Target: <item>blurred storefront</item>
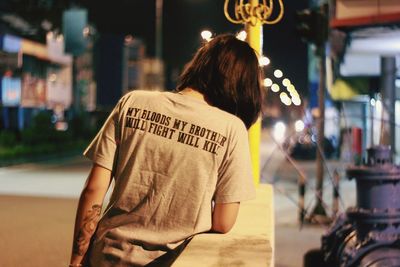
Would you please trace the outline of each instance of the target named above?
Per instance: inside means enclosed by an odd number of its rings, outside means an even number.
[[[359,140],[354,140],[354,129],[360,129],[363,151],[373,145],[383,144],[392,146],[392,152],[398,155],[400,148],[400,144],[397,140],[400,133],[398,112],[400,100],[396,93],[399,89],[400,85],[397,81],[400,76],[398,54],[399,56],[400,31],[398,27],[400,20],[400,6],[397,1],[389,0],[360,0],[356,1],[332,0],[330,16],[330,35],[327,60],[328,80],[327,87],[330,95],[340,109],[340,122],[342,146],[342,150],[351,149],[352,145]],[[355,151],[349,151],[348,156]]]
[[[72,102],[72,56],[64,53],[64,41],[61,35],[53,36],[52,33],[47,36],[47,43],[44,44],[6,34],[0,36],[1,41],[0,52],[6,60],[0,61],[1,79],[1,96],[2,118],[1,128],[10,129],[22,129],[29,125],[31,117],[40,110],[58,110],[59,112],[69,108]]]
[[[96,30],[92,25],[88,23],[88,12],[85,8],[74,7],[64,10],[62,20],[63,30],[63,34],[65,37],[65,51],[73,56],[73,104],[74,112],[77,114],[88,111],[95,111],[97,102],[96,99],[97,91],[96,93],[97,86],[94,67],[94,47],[96,39]]]
[[[123,93],[133,90],[139,89],[148,90],[154,90],[161,91],[165,89],[164,65],[162,60],[155,58],[146,57],[146,47],[141,39],[131,37],[131,35],[125,36],[123,52]]]
[[[75,83],[76,89],[79,93],[79,101],[80,109],[86,111],[90,112],[96,110],[96,83],[94,75],[93,56],[93,44],[94,43],[90,42],[85,52],[75,58]]]

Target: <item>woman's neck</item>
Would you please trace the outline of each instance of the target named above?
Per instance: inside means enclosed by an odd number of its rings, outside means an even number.
[[[188,87],[184,89],[180,91],[179,90],[179,94],[185,95],[199,99],[204,100],[205,102],[205,98],[203,94],[192,88],[191,88]]]

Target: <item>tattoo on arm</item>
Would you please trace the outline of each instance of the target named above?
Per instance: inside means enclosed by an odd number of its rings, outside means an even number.
[[[83,219],[82,225],[78,232],[77,236],[75,238],[73,245],[73,253],[82,256],[86,253],[92,236],[96,229],[98,221],[99,221],[101,212],[101,205],[96,204],[92,206],[92,207],[87,213],[87,214]]]

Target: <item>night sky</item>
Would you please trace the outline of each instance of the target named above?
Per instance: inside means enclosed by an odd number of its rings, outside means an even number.
[[[13,13],[18,13],[27,20],[38,25],[46,18],[54,23],[54,27],[60,26],[62,11],[74,5],[87,8],[89,16],[89,20],[95,27],[100,34],[113,34],[121,36],[130,34],[143,40],[146,45],[147,57],[153,57],[155,53],[155,0],[114,0],[110,1],[88,0],[31,0],[27,2],[23,0],[1,0],[0,5],[0,10]],[[217,34],[227,32],[235,33],[241,30],[244,26],[230,23],[225,17],[223,10],[224,0],[163,0],[163,29],[162,52],[167,71],[176,70],[181,70],[184,64],[189,60],[201,43],[200,32],[205,28]],[[266,70],[266,74],[270,77],[273,70],[277,68],[281,69],[286,77],[292,81],[300,92],[304,95],[308,93],[307,82],[307,46],[301,42],[295,30],[295,15],[296,11],[306,8],[309,0],[284,0],[285,12],[282,21],[274,25],[264,25],[264,54],[271,59],[271,64]],[[274,1],[276,7],[278,4],[277,0]]]
[[[204,29],[208,29],[217,34],[227,32],[235,33],[241,30],[243,26],[230,23],[225,17],[223,10],[224,0],[164,0],[163,11],[163,58],[168,69],[180,69],[189,60],[200,44],[200,32]],[[307,7],[307,0],[295,1],[284,1],[285,7],[285,15],[280,23],[273,25],[264,25],[264,54],[271,59],[271,65],[265,70],[268,77],[272,69],[278,68],[282,70],[285,76],[293,82],[298,90],[304,94],[308,94],[307,83],[307,57],[306,46],[295,33],[295,12]],[[145,0],[120,0],[108,1],[84,0],[80,2],[89,9],[89,18],[100,33],[131,34],[136,37],[143,39],[146,45],[147,56],[154,57],[155,49],[155,1]]]

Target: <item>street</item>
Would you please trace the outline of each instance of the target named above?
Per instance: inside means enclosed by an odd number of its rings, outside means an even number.
[[[0,203],[1,215],[0,226],[2,230],[0,234],[0,265],[12,267],[17,266],[67,266],[69,260],[68,256],[72,242],[74,215],[79,194],[85,180],[90,163],[79,158],[71,158],[53,162],[45,162],[37,164],[28,164],[0,169]]]
[[[0,173],[0,201],[1,215],[0,226],[2,230],[0,234],[0,266],[66,266],[69,258],[76,204],[81,190],[89,171],[90,165],[89,161],[79,156],[52,161],[1,168]],[[298,221],[298,194],[297,181],[298,173],[291,163],[287,161],[278,147],[269,140],[268,133],[263,133],[261,147],[262,183],[274,181],[275,237],[275,267],[293,267],[302,266],[303,256],[308,250],[320,247],[320,240],[321,236],[327,228],[320,225],[306,224],[301,227]],[[296,167],[306,173],[309,179],[305,199],[305,207],[310,213],[314,200],[314,180],[315,161],[297,162]],[[354,181],[349,181],[343,177],[339,188],[342,194],[340,211],[354,204],[355,194],[355,188]],[[325,174],[324,200],[328,214],[331,212],[332,192],[328,173]],[[336,168],[343,172],[343,166],[338,162],[327,162],[327,168]]]
[[[315,189],[316,164],[315,160],[306,161],[286,160],[285,154],[282,149],[272,139],[268,131],[262,131],[261,154],[261,181],[265,183],[272,183],[274,188],[275,232],[275,267],[295,267],[302,266],[304,254],[313,249],[320,248],[321,244],[321,236],[328,228],[328,226],[319,224],[299,224],[299,190],[298,186],[299,172],[302,172],[306,178],[305,208],[310,215],[316,202]],[[324,178],[323,199],[326,206],[326,212],[330,215],[332,211],[333,189],[331,181],[335,169],[340,173],[340,182],[339,191],[341,194],[339,201],[339,212],[343,212],[350,206],[355,206],[356,189],[354,181],[350,181],[343,175],[348,164],[335,160],[330,160],[323,163],[325,167]]]

